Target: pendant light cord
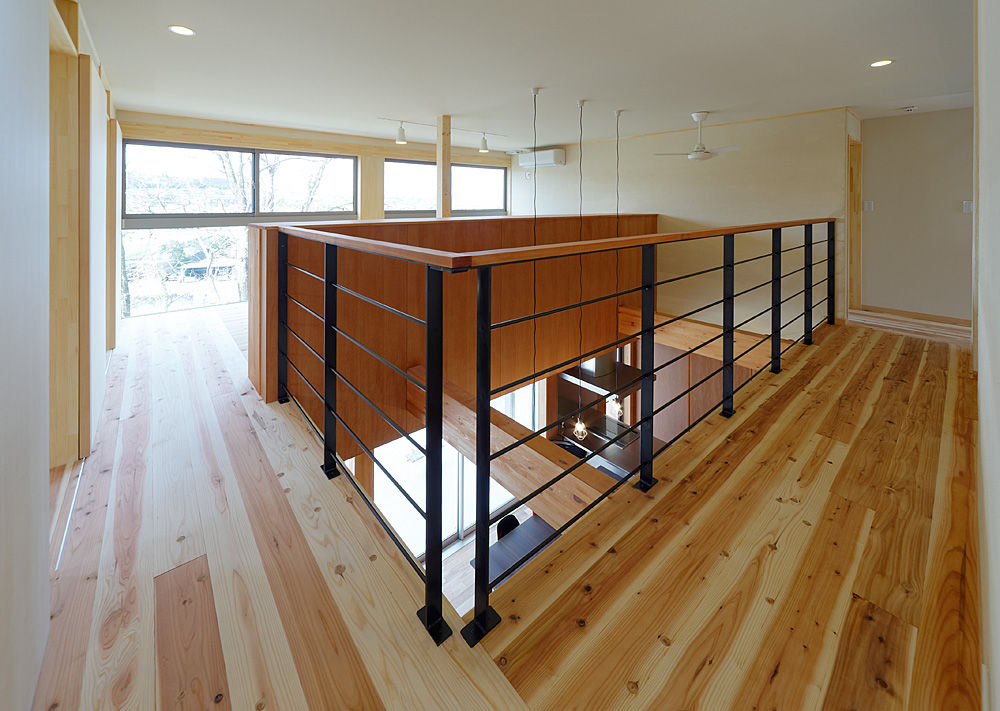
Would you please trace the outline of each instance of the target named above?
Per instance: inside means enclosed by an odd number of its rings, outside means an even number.
[[[578,145],[579,157],[578,161],[579,171],[579,240],[583,242],[583,172],[582,168],[583,148],[583,111],[584,101],[580,100],[579,105],[579,141]],[[578,318],[579,348],[578,375],[582,376],[583,331],[582,326],[583,307],[578,307]],[[582,252],[579,257],[579,300],[583,302],[583,257]],[[578,408],[582,407],[582,378],[578,378]]]
[[[537,246],[537,94],[537,90],[533,90],[532,108],[533,112],[532,120],[533,134],[533,173],[532,177],[533,189],[533,237],[532,244]],[[537,374],[537,325],[538,317],[532,319],[532,372]],[[537,261],[533,261],[531,265],[532,271],[532,314],[538,314],[537,301]],[[537,388],[537,382],[532,382],[533,389]],[[534,389],[532,401],[536,401]],[[537,420],[537,407],[534,415]]]
[[[616,238],[620,238],[620,124],[621,110],[616,111]],[[619,413],[623,407],[620,396],[618,393],[619,384],[618,373],[618,354],[621,348],[616,346],[615,353],[615,399],[618,404],[618,409],[616,409],[616,419],[620,419]],[[619,249],[614,250],[615,258],[615,267],[616,291],[620,290],[619,280],[620,276],[619,267]],[[619,304],[619,299],[616,299],[616,308]]]

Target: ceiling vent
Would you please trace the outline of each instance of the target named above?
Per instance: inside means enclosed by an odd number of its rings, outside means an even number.
[[[903,113],[916,113],[919,108],[916,104],[907,106],[898,107],[897,110]]]

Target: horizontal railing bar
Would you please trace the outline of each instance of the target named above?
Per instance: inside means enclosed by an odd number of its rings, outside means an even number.
[[[596,456],[628,434],[637,427],[644,422],[646,418],[641,419],[618,435],[576,462],[556,476],[527,495],[518,500],[517,506],[522,506],[560,481],[577,469],[587,463],[592,458]],[[494,524],[499,518],[495,517],[491,517],[489,524]]]
[[[772,256],[772,252],[770,252],[753,257],[744,259],[733,262],[734,267],[739,265],[748,263],[762,259],[767,258]]]
[[[491,461],[500,457],[540,435],[557,426],[590,408],[609,398],[611,394],[600,396],[539,429],[504,447],[491,455]],[[717,340],[725,335],[721,333],[697,346],[653,368],[651,373],[655,373],[671,365]],[[617,395],[643,380],[647,375],[642,374],[617,387],[612,393]]]
[[[343,337],[402,376],[422,390],[426,392],[426,386],[415,378],[370,349],[342,330],[335,326],[330,326],[335,332]]]
[[[771,339],[771,334],[768,334],[758,341],[752,346],[748,348],[742,352],[738,355],[734,357],[733,361],[735,362],[752,351]]]
[[[824,278],[818,281],[813,283],[813,287],[815,287],[819,285],[829,281],[829,277],[824,277]]]
[[[640,470],[641,464],[633,469],[621,479],[574,515],[561,526],[550,534],[495,578],[490,581],[490,588],[494,589],[497,585],[530,560],[554,540],[594,508],[613,494],[635,476]],[[665,443],[654,453],[654,459],[678,441],[704,420],[716,412],[716,407],[722,403],[721,399],[715,407],[710,408],[692,422],[688,426]],[[746,381],[734,390],[734,394],[739,391],[770,366],[770,362],[757,371]],[[794,341],[781,352],[784,353],[803,339],[804,335]],[[642,420],[631,427],[641,424]],[[491,520],[491,525],[496,522]]]
[[[285,327],[289,333],[295,337],[302,345],[320,361],[324,363],[325,358],[314,349],[300,336],[286,324]]]
[[[805,316],[805,312],[802,312],[781,326],[781,331],[782,331],[789,326]]]
[[[346,385],[378,414],[398,433],[409,441],[411,445],[417,449],[421,454],[426,456],[426,451],[424,447],[417,442],[392,418],[384,412],[341,373],[334,368],[326,365],[326,369],[332,373]]]
[[[801,244],[796,246],[780,250],[780,253],[784,253],[789,252],[796,251],[800,249],[804,249],[805,248],[805,244]]]
[[[285,354],[287,363],[293,368],[307,386],[317,397],[323,405],[324,410],[330,412],[355,440],[359,446],[364,452],[385,474],[388,479],[396,486],[411,505],[426,519],[426,515],[422,508],[416,503],[392,475],[379,461],[369,449],[365,445],[338,413],[327,405],[323,397],[296,366],[292,360],[287,358],[287,354]]]
[[[276,228],[284,234],[344,247],[352,250],[454,271],[481,266],[494,266],[531,261],[538,261],[654,245],[721,237],[730,234],[739,235],[776,229],[828,223],[830,218],[811,219],[733,226],[685,232],[661,233],[595,240],[588,240],[546,245],[532,245],[503,249],[466,252],[451,252],[340,234],[287,223],[252,223],[251,227]]]
[[[311,315],[321,321],[325,320],[322,316],[318,314],[310,308],[286,292],[286,298],[296,304]]]
[[[681,315],[672,317],[665,321],[655,325],[653,328],[654,332],[661,328],[687,318],[692,315],[701,311],[714,307],[723,303],[726,299],[721,299],[693,310]]]
[[[788,301],[801,295],[805,293],[806,289],[803,288],[797,292],[781,300],[779,303],[783,304]]]
[[[773,280],[769,279],[766,281],[740,291],[733,294],[734,299],[738,297],[746,294],[758,289],[768,286],[772,285],[772,281]]]
[[[812,266],[817,266],[827,262],[830,261],[829,258],[823,258],[825,259],[817,260],[812,262]]]
[[[372,305],[385,310],[388,312],[401,317],[417,325],[426,326],[426,321],[403,311],[387,305],[369,297],[359,293],[338,283],[332,285],[339,291],[341,291]]]
[[[824,297],[824,298],[818,301],[813,304],[813,309],[821,305],[829,300],[828,297]]]
[[[655,287],[694,277],[703,275],[717,271],[722,270],[725,266],[717,266],[679,276],[672,277],[655,282],[653,285]]]
[[[315,274],[301,267],[295,265],[289,262],[287,265],[288,268],[293,269],[301,273],[320,281],[323,281],[323,277]]]
[[[561,307],[550,309],[546,311],[540,312],[492,324],[490,329],[497,329],[513,325],[527,321],[552,315],[571,309],[578,308],[600,302],[608,299],[615,298],[642,290],[643,286],[639,286],[633,288]]]
[[[737,330],[756,319],[757,319],[767,314],[772,311],[773,306],[769,306],[753,316],[746,319],[742,321],[734,326],[734,330]]]
[[[792,276],[798,273],[805,271],[807,267],[803,266],[803,267],[797,269],[783,274],[781,275],[781,279]]]
[[[518,379],[493,389],[489,392],[491,397],[511,389],[528,382],[532,382],[546,374],[577,362],[582,362],[591,356],[603,351],[623,344],[635,339],[642,331],[626,336],[615,341],[605,344],[585,353]]]
[[[806,334],[804,334],[796,339],[782,350],[781,353],[782,355],[800,342],[804,340]]]
[[[422,518],[426,519],[426,512],[412,498],[409,494],[381,462],[375,457],[373,452],[365,445],[353,430],[336,411],[324,404],[325,409],[333,415],[341,426],[348,432],[365,454],[385,475],[396,487],[412,507],[419,513]]]
[[[356,480],[352,472],[345,465],[337,463],[349,482],[361,497],[364,502],[379,523],[410,565],[420,577],[421,581],[426,582],[426,573],[417,561],[413,557],[409,550],[399,538],[389,522],[368,497],[368,495]]]

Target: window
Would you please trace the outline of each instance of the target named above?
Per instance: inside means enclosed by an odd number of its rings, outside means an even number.
[[[437,203],[437,168],[435,163],[395,160],[386,159],[384,166],[384,208],[386,213],[432,213],[436,211]]]
[[[355,199],[355,170],[356,162],[353,158],[306,155],[282,153],[259,153],[260,213],[354,212]]]
[[[506,214],[506,169],[502,167],[459,165],[452,165],[452,213],[473,212],[480,214]]]
[[[304,154],[136,141],[124,141],[122,269],[122,316],[130,316],[243,301],[247,299],[247,224],[280,215],[289,219],[326,217],[346,220],[356,216],[357,159],[353,157]]]
[[[163,215],[250,214],[253,210],[253,153],[249,151],[219,150],[135,143],[126,143],[124,154],[125,169],[124,206],[125,215]]]
[[[387,215],[410,215],[419,216],[430,215],[437,210],[437,168],[435,163],[386,159],[384,169],[384,208]],[[506,214],[506,168],[453,164],[452,169],[452,214]]]

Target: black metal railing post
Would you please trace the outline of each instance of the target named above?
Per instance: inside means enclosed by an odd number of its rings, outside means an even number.
[[[835,324],[836,320],[836,264],[835,260],[836,256],[836,224],[834,220],[827,223],[827,245],[828,249],[827,276],[827,324]]]
[[[491,453],[490,448],[491,419],[490,415],[492,315],[491,305],[492,293],[492,272],[490,266],[477,269],[476,378],[476,462],[474,590],[474,617],[462,630],[461,634],[470,647],[474,646],[501,621],[499,615],[489,604],[490,593],[489,546],[490,513],[489,498]]]
[[[734,389],[734,325],[735,261],[734,234],[728,234],[723,237],[723,357],[722,370],[723,394],[721,414],[726,417],[731,417],[734,413],[733,393]]]
[[[812,224],[805,224],[804,229],[804,344],[812,344],[813,318],[813,228]]]
[[[771,365],[770,369],[772,373],[781,373],[781,310],[782,292],[781,287],[782,251],[781,236],[782,232],[781,228],[774,228],[772,232],[772,242],[771,265],[772,269],[771,284]]]
[[[277,266],[278,298],[278,324],[277,343],[278,357],[277,366],[278,388],[277,399],[279,403],[286,403],[290,401],[287,385],[287,342],[288,295],[287,291],[288,277],[288,235],[283,232],[278,231],[278,262]]]
[[[641,306],[640,363],[643,376],[640,395],[640,477],[634,487],[642,491],[649,491],[658,481],[653,475],[653,422],[654,400],[654,354],[655,334],[654,330],[656,306],[656,245],[643,245],[641,253],[641,277],[642,281]]]
[[[327,477],[332,479],[340,474],[337,464],[336,443],[337,422],[334,414],[337,407],[337,379],[335,374],[337,370],[337,246],[328,243],[325,247],[324,282],[324,334],[324,456],[322,468]]]
[[[445,641],[453,632],[442,617],[442,518],[443,496],[442,492],[443,394],[443,272],[432,267],[426,267],[426,303],[425,456],[426,469],[425,474],[425,606],[418,611],[417,615],[437,645]]]

